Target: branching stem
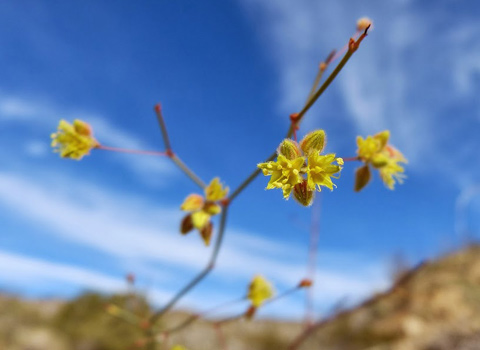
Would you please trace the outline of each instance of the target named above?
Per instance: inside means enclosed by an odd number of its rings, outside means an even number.
[[[183,288],[161,309],[151,316],[150,322],[153,326],[159,318],[167,312],[188,292],[201,281],[202,281],[209,272],[213,269],[218,256],[219,250],[222,244],[223,239],[224,235],[227,216],[228,206],[223,206],[217,238],[209,261],[205,268],[192,280]]]
[[[188,168],[184,162],[175,154],[172,152],[170,152],[170,157],[175,164],[193,181],[200,187],[203,189],[207,186],[206,185],[192,170]]]

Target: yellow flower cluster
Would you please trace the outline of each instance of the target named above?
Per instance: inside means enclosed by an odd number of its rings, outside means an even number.
[[[282,189],[284,198],[288,199],[293,191],[295,198],[303,205],[307,206],[312,203],[314,191],[321,191],[321,186],[325,186],[331,190],[333,190],[334,185],[331,178],[338,178],[343,164],[343,158],[337,158],[334,154],[320,155],[325,146],[325,132],[322,130],[316,130],[306,135],[299,144],[291,139],[283,140],[277,151],[277,160],[258,164],[264,175],[271,177],[266,189],[278,188]]]
[[[183,219],[181,223],[181,233],[186,234],[195,228],[198,230],[205,244],[208,246],[210,242],[213,230],[213,225],[210,220],[212,216],[219,214],[221,211],[221,206],[217,202],[223,199],[227,196],[229,189],[221,184],[219,178],[214,178],[205,189],[205,197],[199,194],[191,194],[185,199],[180,208],[185,211],[190,212]]]
[[[254,277],[249,285],[247,297],[250,301],[252,306],[256,308],[260,307],[264,302],[273,297],[275,293],[272,284],[263,277],[259,275]]]
[[[393,191],[396,182],[402,183],[405,177],[404,172],[404,168],[398,163],[407,163],[406,159],[400,151],[388,144],[390,133],[386,130],[371,136],[367,136],[365,139],[360,136],[357,137],[357,145],[358,147],[357,154],[360,160],[366,164],[362,167],[357,169],[355,190],[360,191],[363,187],[367,185],[370,179],[370,170],[369,165],[378,170],[381,178],[386,186]]]
[[[57,132],[51,134],[52,141],[51,144],[55,152],[59,152],[61,157],[79,160],[84,156],[89,154],[91,149],[99,146],[99,144],[92,135],[92,131],[90,125],[83,121],[77,119],[71,124],[63,120],[60,121]]]

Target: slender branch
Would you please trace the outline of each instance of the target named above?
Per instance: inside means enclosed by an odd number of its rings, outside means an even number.
[[[348,50],[342,59],[335,68],[333,72],[329,76],[326,80],[298,114],[296,118],[296,122],[291,125],[288,133],[287,138],[291,136],[305,114],[313,105],[316,101],[323,93],[328,87],[338,74],[343,68],[353,54],[358,48],[360,44],[367,35],[368,30],[370,27],[369,25],[358,39],[359,40],[350,39],[348,46]]]
[[[306,104],[312,98],[324,73],[328,66],[335,56],[336,51],[334,49],[327,57],[325,61],[324,61],[319,64],[318,71],[311,89],[306,101]]]
[[[193,171],[189,169],[186,165],[177,155],[172,152],[170,157],[175,164],[192,180],[200,187],[203,189],[207,186]]]
[[[332,82],[348,61],[354,52],[349,50],[326,80],[321,86],[298,114],[295,125],[298,125],[303,117],[306,113],[313,105],[316,101],[319,98]],[[293,122],[287,134],[287,139],[292,135],[294,131],[294,127]]]
[[[322,69],[322,64],[325,62],[322,62],[319,67],[314,82],[306,100],[305,104],[307,104],[311,99],[314,95],[317,89],[319,82],[320,82],[323,75],[325,69]]]
[[[208,263],[206,267],[194,278],[173,297],[164,307],[151,316],[150,321],[152,325],[163,315],[173,307],[181,298],[201,281],[214,267],[223,239],[224,235],[227,216],[228,209],[228,205],[224,205],[221,216],[219,229],[218,234],[212,254]]]
[[[282,292],[282,293],[264,302],[264,305],[266,305],[274,302],[289,295],[302,288],[302,287],[297,285],[297,286],[294,287]]]
[[[154,109],[155,109],[156,114],[161,130],[165,146],[165,147],[167,151],[172,149],[171,146],[168,134],[162,112],[161,105],[162,104],[157,104]]]
[[[146,155],[163,156],[167,156],[166,152],[155,151],[137,150],[120,148],[101,145],[99,145],[95,147],[95,149],[111,151],[124,153],[139,154]]]
[[[191,169],[189,169],[186,165],[172,150],[171,145],[163,116],[161,105],[157,104],[154,109],[156,114],[157,118],[162,134],[166,150],[165,155],[169,156],[176,165],[193,181],[200,187],[203,189],[207,186]]]

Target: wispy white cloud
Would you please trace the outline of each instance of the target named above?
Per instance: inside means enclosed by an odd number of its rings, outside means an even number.
[[[46,118],[50,119],[55,116],[56,110],[44,103],[37,102],[33,103],[21,98],[13,96],[0,96],[0,120],[11,120],[20,121],[31,120],[34,118],[38,120],[42,120]]]
[[[130,261],[135,268],[145,266],[145,273],[151,273],[153,267],[164,266],[169,269],[182,269],[194,273],[202,268],[206,263],[210,250],[205,248],[198,237],[185,237],[178,234],[178,223],[182,215],[177,209],[157,208],[154,202],[129,195],[109,192],[105,190],[77,180],[75,188],[68,187],[69,179],[58,180],[54,175],[50,180],[55,186],[50,186],[48,182],[39,182],[17,174],[0,173],[0,205],[22,220],[38,224],[58,237],[113,256],[120,261]],[[229,228],[215,272],[215,277],[225,281],[248,281],[255,273],[261,273],[271,278],[283,288],[289,288],[297,284],[305,276],[304,253],[303,248],[280,242],[272,242],[248,233]],[[322,297],[323,302],[333,301],[346,294],[353,298],[358,298],[379,287],[384,285],[385,279],[382,269],[376,260],[356,266],[355,274],[341,269],[332,269],[320,268],[316,279],[321,282],[318,295]],[[340,254],[336,259],[344,259]]]
[[[44,140],[43,141],[39,140],[33,140],[27,143],[26,143],[24,148],[27,155],[31,157],[38,158],[43,157],[47,155],[49,151],[49,142]]]
[[[125,290],[125,280],[115,278],[100,273],[77,267],[49,262],[49,261],[11,253],[7,251],[0,250],[0,264],[5,267],[10,267],[3,269],[0,275],[0,281],[15,284],[20,283],[24,285],[26,283],[33,286],[39,283],[52,282],[63,282],[70,283],[83,288],[92,288],[100,291],[111,292]]]
[[[122,278],[118,278],[105,274],[79,267],[60,263],[56,263],[46,260],[0,250],[0,265],[9,268],[4,268],[0,274],[0,284],[6,285],[21,290],[26,288],[37,289],[42,289],[49,286],[67,285],[75,287],[81,290],[93,290],[110,293],[115,293],[126,292],[126,281]],[[158,304],[166,301],[173,293],[153,287],[149,293],[152,301]]]

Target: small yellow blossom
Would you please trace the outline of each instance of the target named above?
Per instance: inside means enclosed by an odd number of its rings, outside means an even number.
[[[190,212],[182,219],[181,226],[181,233],[185,234],[189,232],[194,228],[198,230],[205,244],[209,245],[213,229],[213,225],[210,220],[212,216],[219,214],[221,211],[221,206],[215,202],[224,199],[227,195],[229,190],[228,187],[223,187],[218,178],[214,178],[205,189],[205,197],[199,194],[191,194],[185,199],[180,208],[185,211]]]
[[[213,179],[209,185],[205,188],[205,192],[206,198],[209,201],[217,201],[222,199],[226,197],[230,188],[226,187],[224,188],[220,181],[218,177]]]
[[[281,188],[283,192],[284,199],[288,199],[295,185],[303,181],[303,179],[300,173],[305,161],[305,157],[298,157],[292,160],[288,159],[281,154],[279,154],[276,161],[270,161],[266,163],[257,164],[258,166],[263,172],[265,176],[271,175],[271,178],[266,188],[266,189]]]
[[[266,189],[281,188],[285,199],[288,199],[293,190],[295,199],[301,204],[305,206],[312,205],[314,190],[321,191],[321,185],[333,190],[334,185],[331,178],[338,178],[343,165],[343,158],[335,158],[335,154],[320,155],[325,146],[326,141],[326,136],[324,130],[315,130],[306,135],[302,141],[298,144],[294,141],[289,139],[283,140],[277,150],[278,155],[277,160],[258,164],[257,167],[260,168],[265,176],[271,176]],[[331,164],[334,162],[338,164]]]
[[[98,142],[92,135],[91,127],[85,122],[77,119],[73,121],[73,125],[62,119],[59,124],[57,132],[51,134],[52,141],[51,144],[55,152],[59,152],[61,157],[79,160],[84,156],[89,154],[91,149],[99,146]]]
[[[259,275],[254,277],[249,286],[247,298],[249,299],[253,307],[257,308],[261,306],[265,301],[273,297],[275,293],[272,284],[263,277]]]
[[[385,185],[392,190],[394,189],[395,182],[403,183],[403,179],[407,176],[404,175],[404,168],[398,163],[407,163],[406,159],[400,151],[388,144],[390,134],[388,130],[385,130],[373,136],[369,136],[365,139],[359,136],[357,138],[357,142],[358,148],[357,152],[359,159],[365,163],[365,167],[371,166],[379,170],[380,176]],[[361,168],[364,171],[357,171],[357,177],[355,189],[359,191],[368,183],[369,177],[365,175],[369,173],[369,169]],[[365,177],[365,179],[360,179],[361,175]]]
[[[321,186],[324,186],[332,190],[334,185],[330,177],[337,178],[340,176],[334,176],[341,171],[343,162],[343,158],[336,158],[334,154],[320,155],[316,153],[311,153],[308,158],[307,175],[307,185],[311,191],[316,190],[321,192]],[[331,164],[336,161],[338,165]]]
[[[394,189],[395,181],[401,184],[406,177],[404,173],[404,168],[397,163],[401,162],[406,163],[407,161],[401,152],[392,146],[388,145],[385,148],[385,152],[389,157],[387,162],[385,166],[381,167],[379,170],[380,175],[383,181],[388,188],[392,190]]]
[[[365,162],[369,162],[373,161],[376,156],[380,155],[386,145],[387,145],[390,134],[388,130],[385,130],[373,136],[368,136],[365,140],[360,136],[357,137],[357,144],[358,148],[357,153],[360,159]]]

